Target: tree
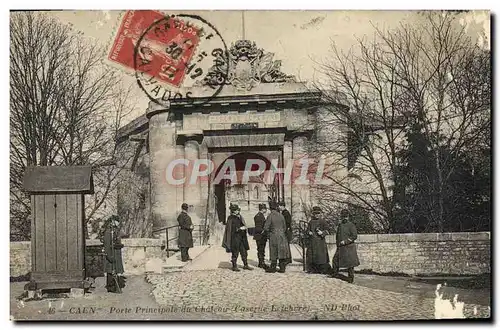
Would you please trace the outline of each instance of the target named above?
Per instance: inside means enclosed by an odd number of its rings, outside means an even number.
[[[489,155],[485,153],[480,157],[467,151],[455,154],[444,145],[439,153],[442,158],[440,161],[447,166],[453,166],[453,170],[444,167],[443,172],[450,174],[444,189],[443,208],[443,231],[479,231],[490,230],[490,192],[491,186],[489,168]],[[408,134],[408,148],[398,155],[402,161],[398,171],[398,183],[400,193],[397,199],[399,207],[398,222],[394,229],[398,232],[410,229],[419,232],[436,231],[432,215],[437,203],[436,194],[437,174],[435,166],[434,154],[429,147],[430,145],[418,125],[414,124],[412,129]],[[476,164],[474,159],[481,159],[484,163]]]
[[[358,40],[357,47],[346,53],[341,51],[332,42],[332,57],[319,65],[324,81],[315,83],[314,90],[322,92],[322,100],[320,106],[320,115],[317,122],[319,133],[314,140],[313,154],[324,156],[329,160],[325,169],[325,177],[330,180],[331,184],[316,186],[322,196],[323,206],[329,208],[347,204],[371,215],[377,229],[386,232],[391,230],[394,208],[391,191],[396,155],[400,147],[399,142],[403,136],[405,104],[403,104],[401,88],[397,86],[398,79],[394,70],[388,70],[388,66],[394,66],[396,59],[386,48],[376,40],[372,42]],[[333,132],[332,127],[340,127],[339,131]]]
[[[342,134],[323,134],[316,140],[315,153],[330,157],[329,177],[333,184],[318,187],[323,197],[328,196],[329,203],[355,204],[369,212],[380,231],[391,232],[401,225],[399,191],[405,187],[400,183],[402,162],[409,162],[402,155],[409,147],[410,140],[423,145],[411,147],[414,153],[419,150],[427,156],[419,174],[413,180],[432,180],[432,199],[425,209],[426,215],[431,223],[429,230],[440,231],[444,230],[446,190],[451,179],[461,164],[459,155],[475,150],[477,155],[489,145],[490,105],[489,53],[475,43],[465,32],[465,28],[459,24],[460,13],[438,12],[425,12],[419,22],[403,24],[397,29],[387,31],[375,28],[374,40],[358,40],[357,45],[346,54],[332,44],[332,57],[319,65],[323,80],[315,82],[314,89],[323,93],[323,101],[320,107],[325,114],[318,119],[319,128],[327,131],[336,125],[342,127]],[[412,203],[403,203],[408,207]]]
[[[115,188],[117,176],[121,169],[113,166],[116,150],[115,137],[123,119],[133,107],[128,102],[129,90],[122,87],[118,75],[101,64],[105,52],[73,29],[41,13],[27,12],[12,13],[10,24],[10,158],[11,227],[12,239],[29,239],[29,198],[22,190],[22,180],[26,166],[75,165],[92,165],[96,194],[88,197],[86,213],[86,220],[94,219],[106,204]]]
[[[419,29],[405,25],[395,32],[380,34],[385,43],[396,56],[397,60],[396,70],[398,79],[398,87],[402,88],[403,94],[409,109],[408,115],[415,119],[432,154],[433,164],[431,179],[433,205],[427,214],[431,221],[430,230],[442,232],[446,221],[445,206],[446,192],[451,177],[458,169],[460,155],[469,150],[476,149],[477,139],[488,128],[490,121],[490,101],[491,89],[489,75],[490,69],[489,52],[477,45],[458,22],[459,16],[455,13],[425,13],[426,26]]]

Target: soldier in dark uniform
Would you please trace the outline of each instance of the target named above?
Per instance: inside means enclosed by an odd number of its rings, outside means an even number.
[[[124,270],[121,250],[123,246],[120,239],[119,232],[119,218],[116,216],[112,216],[104,223],[104,231],[101,240],[103,243],[103,250],[105,256],[104,261],[104,266],[106,274],[106,288],[108,292],[121,293],[121,288],[125,287],[125,278],[123,275]]]
[[[265,272],[273,273],[277,271],[276,267],[279,260],[279,268],[278,272],[283,273],[285,272],[288,261],[291,257],[291,253],[289,243],[286,236],[286,223],[282,214],[277,210],[279,205],[274,201],[269,201],[269,207],[271,211],[266,220],[264,227],[264,233],[268,235],[269,239],[269,251],[271,263],[270,267]]]
[[[293,238],[292,223],[292,218],[290,213],[286,208],[286,206],[284,202],[279,202],[279,208],[281,212],[281,213],[285,219],[286,227],[286,233],[287,239],[289,243],[291,242]],[[288,263],[292,263],[292,261],[291,257],[285,261]]]
[[[265,263],[265,248],[267,240],[267,236],[262,234],[266,218],[265,217],[266,211],[267,213],[267,208],[266,204],[262,203],[263,204],[259,204],[259,211],[254,217],[255,228],[254,239],[256,241],[258,258],[259,262],[258,267],[261,268],[266,269],[269,267]]]
[[[179,226],[178,242],[178,246],[181,252],[181,261],[186,262],[192,260],[189,256],[188,250],[193,247],[193,243],[192,232],[194,228],[191,218],[188,213],[188,204],[184,203],[180,206],[182,210],[177,219]]]
[[[247,229],[244,220],[240,214],[240,210],[239,206],[235,204],[230,204],[230,210],[231,214],[227,218],[222,247],[226,248],[226,252],[231,253],[232,271],[241,271],[237,266],[237,260],[239,253],[244,265],[243,269],[248,270],[253,270],[248,264],[247,258],[249,247],[247,236]]]
[[[312,217],[308,225],[306,234],[308,235],[308,240],[306,256],[307,272],[312,273],[318,273],[327,274],[331,273],[331,268],[329,262],[329,257],[328,250],[325,238],[328,233],[328,226],[326,222],[322,217],[322,211],[320,207],[314,206],[312,210]]]
[[[337,249],[332,261],[333,269],[332,276],[337,277],[340,268],[347,268],[348,272],[348,282],[352,283],[354,279],[354,267],[359,266],[360,264],[357,254],[355,241],[357,238],[357,231],[356,227],[349,219],[349,212],[346,208],[341,211],[341,221],[337,227],[336,240]]]

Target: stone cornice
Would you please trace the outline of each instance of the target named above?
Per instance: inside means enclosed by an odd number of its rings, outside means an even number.
[[[289,141],[293,141],[294,138],[303,136],[310,140],[313,135],[314,131],[312,129],[310,130],[302,130],[288,131],[286,135],[285,136],[285,140]]]
[[[146,116],[148,119],[155,115],[156,114],[170,111],[171,103],[168,101],[163,101],[159,100],[156,102],[150,101],[148,107],[146,111]]]
[[[319,102],[321,96],[321,92],[312,92],[308,90],[304,83],[270,83],[266,84],[260,84],[250,91],[242,91],[230,86],[225,86],[219,94],[215,97],[208,92],[206,87],[194,87],[189,90],[191,96],[188,98],[181,98],[170,101],[171,111],[183,111],[184,108],[191,108],[195,111],[201,111],[214,106],[223,106],[231,104],[243,105],[252,104],[281,103],[286,103],[290,102],[303,104]]]
[[[144,133],[148,128],[149,124],[149,120],[145,115],[141,115],[127,124],[123,126],[118,130],[116,138],[116,143],[120,143],[126,140],[129,136]]]
[[[176,144],[179,145],[185,144],[188,141],[195,141],[199,143],[197,144],[201,144],[203,139],[203,131],[199,130],[181,130],[177,132],[176,137]]]
[[[282,146],[284,142],[285,133],[265,133],[263,134],[234,134],[222,135],[204,136],[203,141],[207,148],[231,148],[254,147],[263,147]]]

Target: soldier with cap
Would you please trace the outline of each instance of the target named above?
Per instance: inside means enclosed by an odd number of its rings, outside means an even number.
[[[101,240],[103,243],[103,251],[105,256],[104,261],[104,266],[106,274],[106,288],[108,292],[121,293],[121,288],[125,287],[125,278],[123,275],[124,269],[121,250],[123,247],[119,234],[119,218],[115,215],[107,219],[104,225]]]
[[[265,248],[267,240],[267,236],[262,233],[266,219],[265,215],[267,212],[267,208],[266,204],[262,203],[263,204],[259,204],[259,209],[258,213],[254,216],[255,230],[254,235],[254,239],[257,245],[257,253],[259,262],[258,267],[266,269],[269,267],[265,263]]]
[[[306,233],[309,238],[307,246],[306,258],[307,262],[307,271],[311,273],[319,273],[326,274],[330,273],[331,269],[329,262],[329,257],[327,245],[324,237],[328,234],[328,226],[326,222],[322,217],[322,209],[318,206],[314,206],[312,210],[312,217],[308,224]]]
[[[267,218],[264,227],[264,232],[269,238],[269,251],[271,263],[270,267],[265,271],[272,273],[277,271],[276,267],[279,259],[279,272],[284,274],[288,261],[291,257],[291,253],[289,243],[286,234],[286,222],[282,214],[278,210],[278,204],[274,201],[269,201],[269,207],[271,212]]]
[[[181,206],[182,210],[177,219],[179,225],[178,246],[181,252],[181,261],[186,262],[192,260],[189,256],[188,250],[193,247],[193,241],[192,232],[194,228],[191,218],[188,213],[188,208],[189,208],[187,203],[183,203]]]
[[[285,219],[286,227],[286,235],[289,243],[291,242],[293,238],[292,223],[292,218],[290,212],[287,210],[285,202],[282,201],[278,203],[279,209],[281,213]],[[291,263],[292,261],[291,256],[286,262]]]
[[[241,215],[239,206],[235,204],[230,204],[230,214],[227,219],[222,246],[225,248],[227,253],[231,253],[232,271],[241,271],[237,266],[237,261],[238,255],[240,255],[244,265],[243,269],[248,270],[253,270],[248,264],[247,258],[249,247],[247,236],[247,229],[243,218]]]
[[[352,283],[354,280],[354,267],[359,266],[360,264],[357,254],[355,241],[357,238],[357,231],[356,227],[349,219],[349,212],[346,208],[341,211],[341,220],[337,228],[336,237],[336,241],[337,249],[332,261],[333,271],[332,276],[334,277],[338,276],[339,268],[347,268],[348,274],[348,282]]]

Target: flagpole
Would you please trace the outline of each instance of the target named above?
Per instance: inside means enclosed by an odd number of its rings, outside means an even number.
[[[242,20],[242,40],[245,40],[245,26],[244,15],[244,11],[241,12],[242,18],[241,16]]]

